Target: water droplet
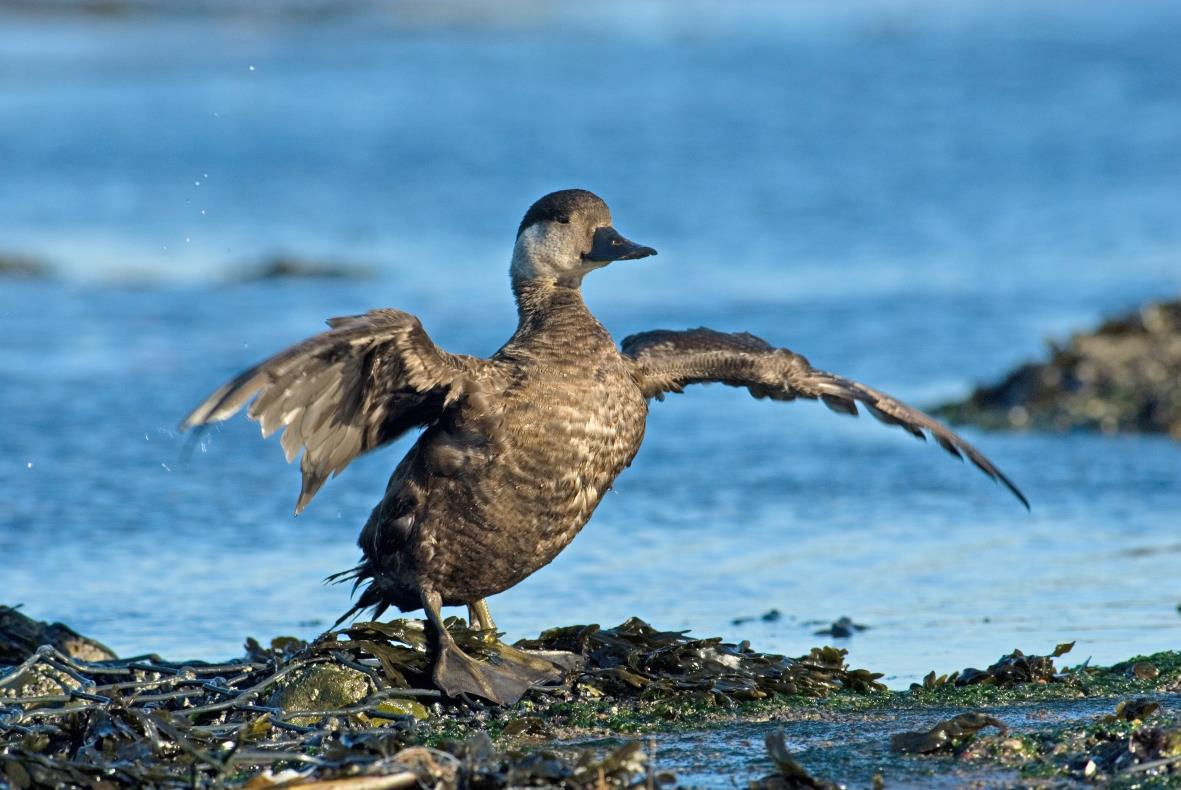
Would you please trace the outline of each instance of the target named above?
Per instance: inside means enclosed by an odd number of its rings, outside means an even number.
[[[190,237],[186,237],[185,239],[185,243],[189,243],[191,242],[191,238]]]
[[[171,472],[171,470],[168,465],[162,462],[161,461],[161,466],[165,471],[170,472]]]
[[[196,187],[200,187],[201,185],[201,181],[197,180],[199,181],[194,181],[194,186]]]
[[[255,67],[252,65],[249,66],[249,71],[253,72],[254,70],[255,72]]]
[[[33,462],[28,462],[26,466],[29,470],[30,469],[33,467]]]
[[[205,209],[201,209],[200,212],[201,215],[206,215],[206,211]]]

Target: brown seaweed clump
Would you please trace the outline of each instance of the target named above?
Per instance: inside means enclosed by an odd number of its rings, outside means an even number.
[[[845,663],[846,650],[830,647],[813,648],[807,656],[792,658],[754,652],[746,641],[734,646],[718,638],[694,639],[681,632],[659,631],[635,617],[614,628],[603,629],[596,625],[566,627],[543,632],[537,639],[518,642],[518,647],[569,652],[584,656],[586,665],[575,686],[592,694],[655,697],[683,694],[710,695],[717,698],[740,700],[762,699],[775,694],[822,697],[842,688],[863,693],[886,690],[878,680],[882,674],[851,668]]]
[[[1004,656],[985,670],[970,668],[940,676],[933,671],[924,677],[922,684],[911,684],[911,690],[933,690],[950,684],[959,687],[981,684],[991,684],[1003,689],[1026,683],[1043,684],[1063,681],[1067,677],[1055,667],[1053,659],[1058,658],[1067,653],[1074,647],[1074,642],[1058,644],[1049,655],[1043,656],[1023,653],[1019,648]]]
[[[498,787],[538,785],[572,788],[623,788],[645,777],[647,755],[637,742],[609,750],[598,748],[498,752],[483,730],[492,722],[506,722],[500,710],[470,699],[450,700],[432,686],[427,636],[421,620],[355,624],[308,642],[283,636],[267,646],[248,639],[244,657],[221,663],[167,661],[153,654],[117,660],[109,651],[87,660],[51,643],[27,650],[33,632],[50,637],[64,632],[14,615],[15,634],[0,633],[0,641],[22,645],[0,672],[0,784],[15,787],[226,787],[315,786],[317,782],[374,778],[365,787]],[[575,626],[546,632],[538,639],[509,646],[453,617],[446,626],[463,651],[492,663],[526,650],[561,650],[577,654],[583,663],[566,684],[533,690],[523,706],[542,715],[550,703],[569,705],[572,700],[706,699],[711,703],[760,699],[775,694],[823,696],[837,689],[879,690],[878,675],[846,667],[843,650],[822,647],[799,659],[757,653],[748,646],[660,631],[634,618],[614,628]],[[502,730],[510,736],[526,730],[537,716],[511,719]]]
[[[1109,320],[1094,331],[1074,334],[1065,346],[1051,345],[1049,360],[1022,365],[997,384],[977,388],[965,401],[943,405],[935,412],[954,421],[975,423],[992,428],[1030,428],[1055,430],[1090,429],[1112,432],[1161,432],[1181,440],[1181,300],[1150,304],[1137,311]]]
[[[890,746],[892,752],[904,754],[929,754],[939,752],[953,751],[972,739],[978,731],[990,726],[998,729],[1003,734],[1007,732],[1007,726],[996,718],[980,712],[967,712],[940,722],[928,731],[922,732],[906,732],[892,735]]]
[[[479,711],[457,702],[446,708],[439,690],[410,687],[409,681],[427,677],[427,655],[418,642],[422,625],[403,621],[407,640],[396,647],[387,636],[372,641],[384,629],[397,630],[400,624],[366,624],[349,630],[357,639],[333,632],[311,644],[288,638],[277,639],[267,648],[250,639],[245,657],[220,664],[166,661],[154,655],[96,661],[79,660],[49,645],[38,648],[21,663],[0,674],[0,784],[17,788],[76,786],[96,788],[133,787],[172,788],[302,786],[349,778],[357,787],[497,787],[539,785],[573,788],[629,786],[644,774],[646,755],[637,743],[606,752],[589,749],[525,753],[496,751],[485,734],[428,746],[433,732],[419,728],[422,719],[439,717],[479,725]]]

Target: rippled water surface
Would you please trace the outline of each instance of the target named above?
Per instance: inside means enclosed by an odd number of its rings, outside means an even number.
[[[1181,12],[1175,4],[853,5],[838,13],[814,7],[645,4],[561,12],[525,5],[502,17],[213,15],[0,15],[0,250],[46,256],[62,275],[49,282],[0,281],[0,590],[36,617],[66,621],[119,651],[216,658],[237,654],[244,635],[317,634],[348,606],[348,590],[318,582],[355,561],[354,538],[407,442],[358,461],[293,520],[299,473],[242,417],[224,425],[187,456],[173,426],[224,377],[319,328],[324,317],[392,305],[419,314],[436,341],[455,351],[491,354],[515,327],[506,274],[513,230],[530,201],[549,189],[583,184],[608,199],[620,230],[661,253],[591,275],[586,300],[616,336],[654,327],[748,330],[922,406],[961,394],[1105,313],[1176,293],[1181,269]],[[569,622],[616,623],[629,615],[797,655],[820,641],[814,623],[848,615],[873,627],[847,642],[854,663],[888,673],[891,684],[1077,638],[1076,656],[1103,662],[1180,645],[1181,446],[1164,438],[967,433],[1027,492],[1032,513],[970,468],[877,423],[839,417],[814,404],[772,404],[711,386],[654,405],[644,448],[584,532],[553,564],[491,602],[511,638]],[[221,283],[236,266],[278,250],[361,262],[377,271],[372,281]],[[780,621],[731,624],[776,607]]]

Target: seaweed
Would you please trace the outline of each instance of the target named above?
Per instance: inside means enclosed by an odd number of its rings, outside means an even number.
[[[1002,734],[1008,732],[1008,727],[1000,720],[981,712],[967,712],[946,720],[942,721],[926,732],[906,732],[892,735],[890,745],[891,751],[903,754],[928,754],[938,752],[953,751],[972,739],[978,731],[988,726],[996,727]]]
[[[21,662],[0,671],[0,785],[17,788],[58,786],[195,788],[300,786],[357,790],[414,786],[615,788],[673,781],[655,768],[654,751],[627,734],[765,721],[856,721],[907,708],[933,708],[950,717],[926,731],[892,737],[898,764],[937,754],[944,760],[1076,778],[1181,776],[1181,722],[1163,709],[1172,691],[1181,691],[1181,654],[1170,652],[1132,658],[1108,668],[1081,666],[1062,671],[1054,665],[1070,645],[1042,656],[1013,651],[986,669],[934,676],[911,692],[885,692],[875,673],[847,667],[845,650],[824,646],[797,658],[755,652],[749,645],[659,630],[635,618],[610,629],[588,624],[555,629],[512,646],[453,617],[446,626],[466,652],[489,661],[520,651],[562,651],[579,659],[562,684],[534,689],[517,706],[501,707],[469,699],[448,699],[431,684],[428,634],[419,620],[356,624],[309,641],[280,636],[265,645],[248,639],[242,657],[221,663],[167,661],[155,655],[87,660],[49,644],[21,653]],[[1125,697],[1115,711],[1072,726],[1008,734],[997,711],[978,710],[982,704],[1116,694]],[[781,733],[766,744],[776,771],[753,784],[759,788],[832,787],[798,765]],[[989,725],[1001,728],[1000,736],[979,732]]]
[[[1066,681],[1068,675],[1059,672],[1052,661],[1070,652],[1075,642],[1058,644],[1049,655],[1043,656],[1023,653],[1019,648],[1004,656],[985,670],[970,667],[947,675],[938,675],[933,671],[923,678],[923,684],[912,684],[911,689],[916,691],[937,689],[949,684],[959,687],[981,684],[990,684],[1000,688],[1010,688],[1017,685],[1031,683],[1040,684]]]
[[[776,730],[765,735],[765,744],[769,755],[776,769],[774,773],[750,783],[750,790],[837,790],[840,785],[815,778],[795,760],[787,746],[784,730]]]
[[[584,657],[587,663],[575,686],[596,693],[623,696],[665,697],[678,694],[705,695],[736,700],[757,700],[777,694],[821,697],[843,688],[863,693],[886,690],[878,680],[882,674],[847,667],[845,650],[831,647],[813,648],[807,656],[791,658],[753,651],[746,641],[736,645],[717,638],[693,639],[680,632],[658,631],[635,617],[614,628],[603,629],[596,625],[564,627],[543,632],[537,639],[518,642],[518,647],[575,653]]]
[[[0,773],[12,787],[101,786],[207,787],[239,784],[253,776],[249,786],[378,775],[390,780],[382,788],[461,781],[469,786],[498,787],[538,781],[570,787],[596,786],[621,787],[630,783],[645,759],[633,744],[600,756],[590,750],[572,757],[495,751],[485,733],[438,748],[425,747],[417,725],[442,698],[438,690],[411,688],[404,681],[414,668],[426,665],[425,653],[409,647],[339,639],[336,632],[310,644],[282,637],[266,649],[251,639],[244,658],[218,664],[166,661],[154,655],[94,662],[76,660],[46,645],[0,678],[0,693],[18,684],[13,679],[46,670],[62,677],[58,693],[0,698]],[[347,630],[361,636],[398,631],[397,625],[368,624]],[[387,668],[407,670],[392,684]]]
[[[489,661],[525,650],[563,650],[581,655],[586,666],[572,670],[567,685],[534,689],[518,710],[544,709],[547,716],[510,716],[472,699],[449,700],[431,684],[427,634],[421,620],[355,624],[308,642],[279,636],[267,646],[249,638],[242,657],[222,663],[168,661],[154,655],[87,661],[46,643],[0,676],[0,776],[15,788],[69,785],[96,786],[213,787],[249,783],[248,787],[381,775],[389,788],[417,783],[493,787],[536,783],[568,787],[624,787],[643,771],[647,754],[634,742],[602,754],[597,750],[505,752],[495,750],[489,731],[511,737],[540,732],[578,700],[685,700],[685,711],[700,703],[734,703],[777,695],[822,696],[838,689],[881,690],[877,674],[847,668],[842,650],[821,647],[798,659],[758,653],[748,647],[659,630],[635,618],[613,628],[575,626],[547,632],[537,639],[510,646],[454,617],[445,626],[466,652]]]

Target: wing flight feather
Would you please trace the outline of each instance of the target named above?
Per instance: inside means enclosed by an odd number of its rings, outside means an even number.
[[[690,384],[715,382],[748,389],[754,397],[788,401],[798,398],[818,399],[835,412],[856,416],[859,404],[880,422],[901,428],[919,439],[926,440],[928,433],[945,451],[958,458],[966,458],[988,476],[1008,488],[1028,510],[1029,502],[1017,486],[977,449],[949,428],[928,415],[884,393],[855,381],[812,367],[806,358],[786,349],[773,347],[765,341],[748,333],[724,333],[704,328],[683,331],[657,330],[633,335],[622,341],[623,354],[633,360],[633,374],[646,397],[661,399],[669,392],[680,392]]]
[[[359,455],[391,441],[412,427],[426,425],[467,395],[480,391],[479,374],[485,362],[476,358],[449,354],[435,345],[412,314],[384,308],[359,315],[328,319],[329,330],[314,336],[250,368],[214,391],[181,422],[181,431],[228,419],[252,399],[247,414],[259,424],[265,438],[282,429],[281,444],[288,463],[304,452],[301,463],[303,484],[295,512],[303,509],[331,474],[335,476]]]

